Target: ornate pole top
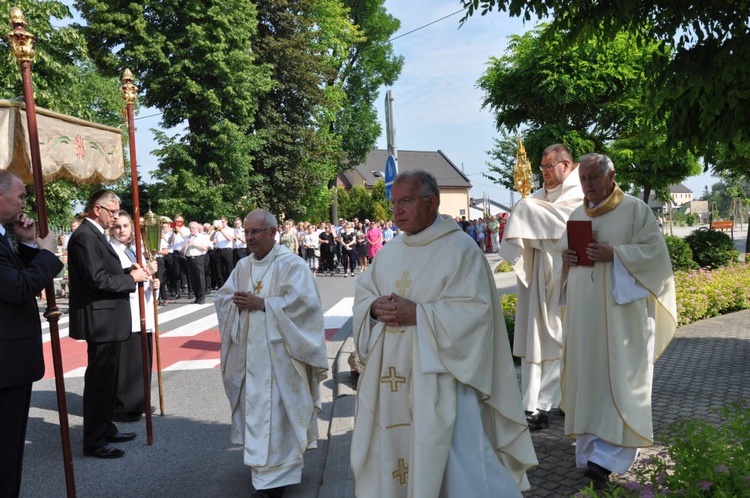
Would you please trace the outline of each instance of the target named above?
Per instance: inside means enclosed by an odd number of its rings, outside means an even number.
[[[9,42],[11,46],[13,54],[18,62],[32,62],[35,56],[34,47],[33,48],[35,36],[25,30],[27,25],[22,11],[17,7],[11,7],[9,16],[10,22],[13,29],[7,33],[6,38]]]
[[[123,73],[123,84],[121,87],[121,94],[126,106],[128,105],[135,104],[138,89],[133,83],[133,76],[130,70],[126,68]]]
[[[533,187],[533,176],[530,161],[528,160],[525,148],[519,134],[516,162],[514,168],[514,185],[516,189],[522,196],[523,199],[530,193]]]

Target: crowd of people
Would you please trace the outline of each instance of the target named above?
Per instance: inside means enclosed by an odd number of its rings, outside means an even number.
[[[123,457],[125,451],[113,445],[135,439],[136,433],[120,431],[114,422],[138,420],[148,408],[142,391],[141,334],[134,291],[143,282],[150,295],[177,298],[186,293],[198,305],[212,292],[220,326],[222,375],[231,410],[231,441],[243,446],[243,460],[250,467],[255,498],[282,497],[285,487],[301,481],[303,454],[317,444],[317,415],[321,409],[319,385],[328,366],[322,308],[315,275],[335,275],[340,265],[346,278],[359,270],[353,305],[353,334],[363,370],[359,380],[351,458],[357,497],[389,496],[518,496],[530,486],[526,474],[537,462],[529,431],[547,429],[553,408],[565,415],[565,435],[575,441],[576,464],[597,484],[608,483],[610,472],[626,473],[642,447],[653,445],[651,394],[654,362],[662,355],[677,328],[674,283],[665,242],[649,207],[617,187],[613,162],[601,154],[586,154],[575,164],[566,147],[556,144],[544,150],[541,168],[545,187],[515,205],[512,216],[469,221],[439,214],[440,192],[434,176],[419,170],[398,174],[391,189],[393,220],[310,224],[286,220],[280,227],[274,214],[258,208],[229,226],[226,216],[212,223],[188,222],[180,215],[164,223],[156,261],[138,260],[133,242],[134,221],[111,190],[94,193],[70,237],[66,239],[70,290],[70,337],[88,342],[88,357],[83,398],[83,454],[104,459]],[[0,306],[9,318],[0,325],[0,402],[5,408],[0,415],[0,497],[18,497],[31,385],[43,375],[40,321],[35,296],[61,269],[53,237],[36,238],[34,222],[23,213],[26,192],[18,176],[0,171],[0,222],[12,225],[18,242],[14,248],[0,226]],[[519,279],[515,338],[511,350],[493,276],[483,252],[496,250],[513,265]],[[582,249],[568,242],[569,220],[588,224],[589,235]],[[522,357],[522,382],[519,388],[511,354]]]

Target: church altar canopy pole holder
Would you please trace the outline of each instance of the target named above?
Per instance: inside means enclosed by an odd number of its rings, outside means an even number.
[[[141,222],[137,170],[134,116],[134,106],[137,96],[138,89],[133,83],[133,76],[129,69],[125,69],[123,76],[123,84],[121,88],[121,95],[125,104],[124,116],[127,121],[129,139],[130,163],[134,228],[136,255],[136,260],[140,265],[143,260]],[[142,359],[147,440],[148,446],[153,445],[153,435],[152,414],[150,409],[151,403],[151,376],[148,352],[148,337],[145,315],[146,311],[145,302],[144,285],[141,281],[137,286],[139,305]]]

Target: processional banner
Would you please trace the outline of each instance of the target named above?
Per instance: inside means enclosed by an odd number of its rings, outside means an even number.
[[[59,179],[67,179],[77,184],[112,183],[121,177],[124,173],[123,137],[120,129],[103,125],[56,113],[49,110],[36,107],[42,171],[45,183]],[[0,147],[0,169],[8,169],[14,172],[27,184],[33,184],[27,115],[23,104],[0,100],[0,136],[7,145]]]

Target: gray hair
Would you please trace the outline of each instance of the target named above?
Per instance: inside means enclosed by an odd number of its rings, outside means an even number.
[[[607,173],[615,171],[614,165],[611,159],[607,156],[603,154],[593,153],[589,153],[582,156],[579,160],[579,164],[586,164],[590,163],[598,165],[602,173],[606,174]]]
[[[254,213],[261,213],[264,222],[268,228],[278,228],[278,223],[275,216],[267,210],[263,209],[257,209],[250,212],[245,218],[243,222],[247,220],[248,217]]]
[[[119,204],[121,201],[119,197],[113,192],[109,190],[99,190],[90,196],[87,206],[87,211],[90,213],[95,205],[102,203],[108,203],[115,202]]]
[[[421,184],[423,195],[435,196],[440,201],[440,190],[436,179],[432,174],[423,170],[417,169],[399,173],[394,180],[394,184],[415,178]]]
[[[4,193],[8,193],[13,183],[14,179],[20,179],[16,174],[10,171],[6,170],[0,170],[0,192]]]

